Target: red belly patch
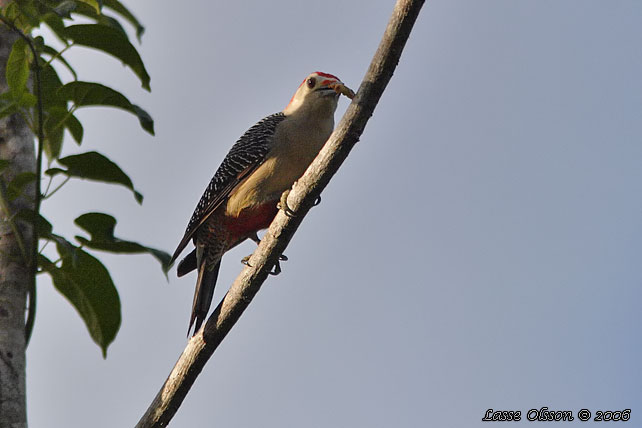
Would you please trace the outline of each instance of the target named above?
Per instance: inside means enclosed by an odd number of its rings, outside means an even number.
[[[238,217],[224,217],[224,224],[233,239],[243,238],[268,227],[278,211],[277,204],[278,201],[273,201],[255,207],[244,209]]]

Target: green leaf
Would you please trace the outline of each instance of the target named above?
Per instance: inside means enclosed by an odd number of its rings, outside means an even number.
[[[63,106],[58,106],[54,105],[49,107],[46,111],[46,118],[43,126],[45,135],[44,148],[46,154],[49,160],[57,159],[60,155],[64,134],[64,129],[67,128],[74,139],[80,145],[83,135],[83,129],[82,125],[74,115]]]
[[[94,12],[98,14],[102,13],[100,11],[101,6],[98,1],[94,0],[76,0],[82,3],[86,4],[92,8],[92,9],[96,11]]]
[[[130,24],[136,28],[136,32],[138,41],[140,42],[145,29],[142,25],[130,11],[121,3],[117,0],[104,0],[103,2],[104,6],[109,8],[121,15],[125,19],[130,22]]]
[[[31,29],[39,27],[40,23],[40,14],[38,9],[33,1],[24,1],[18,2],[21,3],[20,10],[21,8],[22,15],[21,19],[28,23],[29,28],[24,27],[26,33],[31,33]]]
[[[58,245],[62,245],[64,248],[67,254],[71,255],[74,261],[76,258],[76,251],[78,247],[72,244],[63,237],[52,233],[53,227],[49,221],[41,215],[36,216],[35,211],[31,209],[21,209],[17,214],[17,218],[22,220],[31,224],[35,224],[39,239],[49,240],[54,242]]]
[[[0,117],[2,117],[19,112],[21,107],[28,109],[34,107],[37,101],[36,97],[31,93],[26,90],[17,94],[10,91],[6,92],[0,94]]]
[[[142,194],[136,191],[130,178],[124,173],[120,167],[103,155],[94,151],[81,154],[69,156],[59,159],[57,161],[68,169],[52,168],[45,172],[47,175],[54,176],[61,173],[70,177],[74,177],[103,182],[122,185],[130,189],[134,194],[136,200],[141,204],[143,198]]]
[[[76,117],[64,107],[60,106],[50,106],[46,112],[47,116],[44,123],[45,139],[45,144],[44,148],[47,155],[48,159],[57,159],[60,155],[64,132],[64,128],[67,128],[72,136],[79,145],[82,140],[83,132],[83,127]]]
[[[23,95],[19,101],[18,101],[20,105],[29,108],[35,107],[37,102],[37,97],[33,94],[30,92],[24,92]]]
[[[115,237],[114,232],[116,224],[116,220],[113,216],[102,213],[93,212],[82,215],[75,219],[75,223],[90,234],[91,238],[89,240],[80,236],[75,237],[78,241],[86,247],[93,249],[115,253],[135,254],[144,253],[149,253],[159,261],[165,274],[169,269],[169,262],[171,258],[169,254],[163,251],[148,247],[132,241],[123,240]]]
[[[109,16],[105,15],[101,15],[95,18],[97,23],[103,25],[111,27],[118,31],[120,31],[124,36],[128,38],[128,36],[125,30],[118,20]]]
[[[27,108],[31,108],[35,106],[37,102],[37,99],[35,95],[28,91],[25,91],[20,94],[18,98],[14,99],[18,106],[19,106]]]
[[[33,26],[37,26],[39,22],[37,18],[37,11],[33,4],[24,0],[22,1],[11,1],[7,6],[2,9],[4,16],[15,26],[24,33],[30,33]]]
[[[78,145],[80,145],[82,141],[84,133],[83,127],[80,121],[72,114],[70,114],[65,124],[66,127]]]
[[[22,38],[18,38],[14,43],[6,65],[6,80],[12,94],[14,94],[14,98],[20,98],[23,92],[27,91],[26,85],[29,75],[29,57],[27,44]]]
[[[55,287],[76,309],[83,320],[94,342],[100,346],[104,358],[106,358],[107,347],[113,342],[121,324],[121,307],[118,293],[108,271],[100,261],[88,253],[79,248],[74,247],[75,257],[69,252],[68,248],[60,243],[57,243],[57,248],[62,260],[62,265],[58,267],[43,255],[38,258],[41,268],[51,275]]]
[[[11,22],[15,21],[20,14],[20,11],[17,3],[12,1],[8,5],[1,9],[2,14]]]
[[[34,182],[36,178],[36,174],[29,171],[25,171],[15,175],[12,180],[8,183],[6,191],[6,196],[9,201],[13,201],[24,193],[25,187]]]
[[[16,217],[21,220],[30,224],[35,225],[37,233],[39,239],[50,240],[56,242],[60,242],[64,241],[71,246],[71,244],[63,238],[53,234],[52,232],[53,226],[48,220],[41,215],[36,216],[34,210],[26,208],[19,210]],[[71,251],[77,247],[72,245],[69,251]]]
[[[41,52],[44,45],[44,38],[41,36],[37,36],[33,38],[32,41],[37,52]]]
[[[61,3],[52,9],[59,17],[71,19],[70,13],[76,9],[77,5],[75,1],[70,0],[66,0],[61,2]]]
[[[43,104],[44,109],[46,110],[53,106],[62,108],[66,108],[67,102],[65,99],[59,96],[58,91],[62,86],[62,83],[55,69],[51,65],[47,65],[41,69],[40,74],[42,92]]]
[[[52,234],[53,227],[51,223],[45,218],[41,215],[39,215],[36,229],[39,237],[50,237]],[[34,214],[33,216],[34,211],[30,209],[31,217],[31,222],[33,223]],[[21,213],[22,215],[22,210]]]
[[[8,92],[0,94],[0,118],[13,114],[19,111],[19,105],[16,101],[12,99],[11,95]]]
[[[88,106],[108,106],[120,108],[134,114],[138,117],[141,127],[154,136],[154,125],[153,120],[149,114],[141,108],[133,104],[121,93],[101,84],[91,82],[75,81],[66,84],[59,89],[58,94],[62,98],[73,102],[77,107]]]
[[[131,108],[134,113],[138,117],[141,127],[147,131],[152,135],[155,135],[154,128],[154,122],[152,117],[144,110],[140,107],[132,103]]]
[[[47,117],[43,126],[45,134],[44,149],[49,160],[57,159],[60,155],[63,139],[64,123],[68,116],[68,112],[66,108],[62,107],[50,107],[47,111]]]
[[[129,40],[127,33],[118,20],[107,15],[101,13],[97,13],[95,9],[85,4],[80,3],[77,9],[74,13],[84,16],[93,20],[98,24],[108,26],[113,28],[120,32]]]
[[[69,26],[65,30],[65,35],[77,44],[100,50],[113,56],[121,60],[125,65],[129,66],[141,81],[143,89],[150,91],[150,77],[147,72],[141,58],[136,49],[122,32],[115,29],[109,26],[98,24],[81,24]]]
[[[67,38],[65,34],[65,28],[63,20],[61,17],[54,13],[46,13],[41,18],[58,38],[61,41],[66,45],[69,45]]]
[[[31,224],[35,223],[39,239],[43,239],[52,241],[59,245],[61,245],[65,251],[65,254],[69,254],[74,262],[77,258],[76,250],[79,248],[72,244],[63,237],[52,233],[53,227],[49,221],[41,215],[36,216],[34,211],[30,209],[23,209],[18,212],[17,217]]]

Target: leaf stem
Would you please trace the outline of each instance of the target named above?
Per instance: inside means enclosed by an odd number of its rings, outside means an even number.
[[[46,239],[42,247],[40,248],[39,253],[39,254],[43,254],[42,253],[47,246],[51,241],[50,239]]]
[[[64,124],[70,116],[74,113],[77,108],[75,104],[74,104],[60,121],[52,128],[50,132],[56,130]]]
[[[73,46],[74,46],[74,42],[71,43],[66,45],[63,49],[59,51],[54,55],[52,55],[50,59],[44,64],[44,68],[45,67],[49,65],[55,60],[62,56],[63,53]]]
[[[44,192],[44,195],[48,195],[46,194],[48,193],[53,180],[53,176],[49,176],[49,180],[46,188]],[[46,196],[45,196],[42,198],[46,199]]]
[[[53,195],[54,194],[69,181],[71,177],[69,176],[67,176],[57,187],[48,194],[45,192],[44,196],[43,194],[43,199],[47,199]]]

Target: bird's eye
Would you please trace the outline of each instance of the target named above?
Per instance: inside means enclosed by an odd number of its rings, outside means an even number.
[[[312,78],[308,78],[306,83],[309,88],[313,88],[314,87],[316,83],[316,80],[313,76]]]

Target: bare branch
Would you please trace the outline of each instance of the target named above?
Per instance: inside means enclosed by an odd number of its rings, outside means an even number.
[[[424,0],[398,0],[379,47],[355,97],[338,126],[315,160],[294,186],[288,197],[288,205],[297,215],[290,217],[280,210],[249,262],[250,266],[244,268],[205,325],[189,342],[161,389],[137,425],[138,428],[159,427],[167,426],[207,361],[244,311],[263,283],[316,199],[336,172],[360,137],[394,71]]]

